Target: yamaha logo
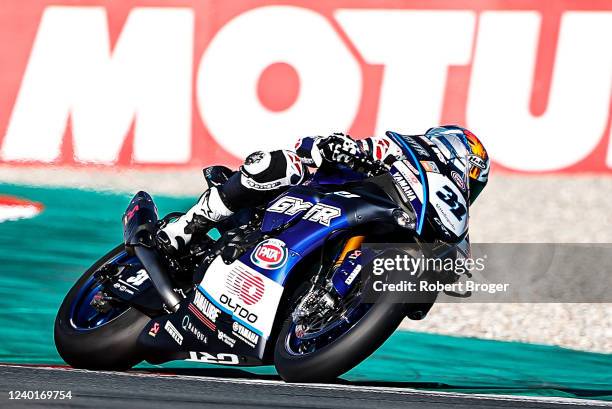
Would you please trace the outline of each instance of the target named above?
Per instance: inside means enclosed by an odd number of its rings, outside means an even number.
[[[250,330],[236,322],[234,322],[232,326],[232,333],[246,343],[253,347],[255,347],[259,340],[259,335]]]

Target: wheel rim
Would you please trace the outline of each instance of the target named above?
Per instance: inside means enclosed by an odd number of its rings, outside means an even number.
[[[95,295],[102,291],[104,287],[94,276],[94,272],[81,287],[78,292],[71,305],[70,312],[70,323],[73,328],[79,331],[88,331],[93,330],[109,323],[127,312],[130,308],[128,304],[122,304],[118,306],[112,306],[110,310],[106,312],[102,312],[94,308],[91,303]],[[104,263],[96,271],[97,272],[103,267],[110,264],[128,262],[130,258],[125,252],[123,252]]]
[[[285,339],[285,349],[290,355],[299,356],[303,356],[311,354],[331,344],[343,335],[347,333],[362,319],[372,306],[372,304],[368,304],[357,302],[350,310],[346,310],[342,315],[336,318],[338,319],[321,330],[313,333],[300,334],[296,324],[292,319],[289,330]]]

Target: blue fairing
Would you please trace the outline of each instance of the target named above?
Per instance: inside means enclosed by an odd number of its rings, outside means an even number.
[[[291,216],[268,211],[264,217],[263,230],[268,231],[295,219],[301,219],[290,227],[282,231],[276,238],[283,241],[288,249],[289,256],[287,262],[282,266],[274,270],[263,269],[253,263],[250,256],[253,249],[240,258],[241,261],[282,285],[284,284],[294,266],[303,258],[319,248],[334,231],[347,228],[352,224],[347,215],[346,207],[355,207],[348,204],[349,199],[332,193],[325,195],[320,195],[313,191],[311,195],[305,194],[309,189],[302,187],[296,187],[288,191],[273,202],[275,203],[283,198],[296,198],[304,201],[336,208],[340,211],[339,215],[329,220],[329,225],[304,219],[307,210]]]
[[[318,185],[337,184],[341,184],[354,181],[360,181],[365,179],[365,175],[361,172],[358,172],[346,166],[345,166],[339,164],[330,168],[321,168],[311,177],[310,183]]]
[[[293,215],[289,215],[284,213],[269,211],[266,212],[261,229],[263,233],[268,233],[288,223],[290,223],[297,219],[302,218],[308,209],[304,209],[304,211],[300,211]],[[298,187],[290,190],[272,201],[268,207],[272,206],[287,196],[297,199],[302,200],[302,202],[316,204],[325,196],[311,189]]]
[[[268,206],[260,229],[268,236],[282,241],[287,249],[287,262],[275,269],[267,269],[255,264],[252,260],[256,247],[248,251],[239,260],[278,283],[284,286],[292,270],[302,259],[321,248],[328,239],[359,224],[374,220],[380,220],[391,216],[392,209],[397,209],[397,204],[388,202],[376,202],[384,199],[368,197],[366,193],[361,196],[345,191],[345,183],[352,181],[363,181],[364,175],[345,168],[338,169],[319,170],[310,180],[300,186],[293,187],[275,199]],[[407,145],[399,136],[395,136],[409,158],[410,163],[422,173],[424,172],[418,160]],[[417,213],[419,233],[423,226],[426,204]],[[328,219],[319,220],[316,216],[317,208],[334,215]],[[426,177],[420,176],[424,189],[424,203],[427,203]]]
[[[362,192],[363,197],[346,191],[345,183],[352,181],[363,181],[364,175],[345,168],[320,170],[303,185],[293,187],[269,203],[261,227],[262,232],[285,243],[288,255],[287,261],[276,269],[266,269],[255,264],[251,257],[256,248],[247,251],[239,260],[283,286],[292,269],[305,257],[316,251],[329,239],[340,232],[372,219],[372,217],[380,219],[388,216],[397,205],[388,201],[382,201],[379,197],[373,198]]]

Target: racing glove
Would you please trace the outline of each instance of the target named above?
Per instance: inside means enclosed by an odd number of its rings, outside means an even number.
[[[323,159],[329,162],[351,165],[353,164],[356,157],[363,153],[358,143],[349,136],[341,133],[335,133],[325,138],[321,138],[317,145]]]

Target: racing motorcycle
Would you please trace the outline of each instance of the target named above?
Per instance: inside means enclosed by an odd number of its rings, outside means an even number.
[[[54,332],[56,348],[63,359],[73,367],[90,369],[127,370],[142,361],[157,364],[173,360],[240,366],[273,365],[284,380],[292,382],[320,382],[334,379],[370,356],[394,331],[405,317],[422,320],[435,301],[436,294],[418,302],[387,300],[382,296],[376,301],[365,300],[365,288],[371,277],[363,273],[375,255],[362,250],[363,243],[457,243],[467,234],[468,188],[465,169],[460,161],[447,160],[435,145],[421,138],[387,132],[402,149],[406,158],[387,168],[364,157],[357,158],[354,166],[328,165],[309,176],[307,182],[284,191],[265,206],[241,210],[204,233],[195,233],[185,253],[171,258],[157,248],[154,233],[182,213],[172,213],[160,219],[152,197],[140,191],[130,203],[123,217],[124,242],[103,257],[81,276],[65,298],[56,317]],[[220,165],[203,170],[208,186],[221,184],[232,171]]]

